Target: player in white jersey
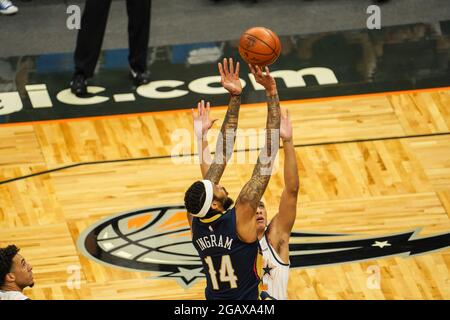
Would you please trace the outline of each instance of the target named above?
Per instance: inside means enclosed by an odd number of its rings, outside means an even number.
[[[27,287],[33,287],[34,283],[32,270],[32,266],[26,262],[26,260],[18,253],[20,249],[14,245],[10,245],[5,248],[0,248],[0,300],[28,300],[30,299],[23,294],[23,290]]]
[[[29,300],[29,298],[22,293],[18,291],[6,291],[0,290],[0,301],[3,300]]]
[[[284,182],[285,186],[281,196],[278,213],[268,222],[266,209],[264,203],[261,201],[257,210],[257,223],[258,237],[262,251],[264,261],[262,277],[263,285],[262,290],[266,291],[273,298],[279,300],[286,300],[289,275],[289,241],[292,228],[296,218],[296,214],[297,200],[299,188],[299,179],[294,146],[292,139],[293,130],[287,109],[286,113],[281,115],[280,136],[283,142],[284,158]]]
[[[281,196],[278,213],[272,219],[268,225],[267,212],[263,202],[260,202],[257,212],[257,223],[258,237],[262,251],[264,260],[262,277],[262,290],[268,294],[270,298],[282,300],[287,299],[287,290],[289,274],[289,239],[296,217],[297,200],[299,188],[299,179],[294,146],[292,139],[293,130],[288,111],[281,115],[280,134],[283,144],[285,162],[284,163],[284,178],[285,186]],[[192,113],[194,124],[194,130],[197,138],[200,160],[201,171],[203,175],[207,172],[211,159],[206,137],[208,131],[217,119],[210,119],[209,114],[209,102],[205,105],[203,101],[198,104],[198,111],[196,115],[193,109]]]

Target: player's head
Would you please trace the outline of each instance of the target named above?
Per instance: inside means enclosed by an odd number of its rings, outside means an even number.
[[[192,184],[186,192],[184,200],[187,211],[193,216],[201,218],[208,218],[218,213],[222,213],[231,207],[234,202],[228,195],[228,193],[223,186],[217,185],[208,180],[201,180]]]
[[[257,216],[256,214],[257,222],[257,232],[264,231],[267,225],[267,213],[264,202],[262,201],[260,201],[257,208]]]
[[[18,253],[20,249],[14,245],[10,245],[5,248],[0,248],[0,288],[18,288],[22,290],[27,287],[33,287],[34,283],[32,270],[32,266],[26,262],[24,258]]]

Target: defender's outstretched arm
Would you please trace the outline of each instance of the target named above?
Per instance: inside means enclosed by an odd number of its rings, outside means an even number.
[[[289,247],[288,247],[290,235],[296,218],[298,193],[299,191],[299,177],[295,151],[293,141],[292,128],[292,124],[290,120],[288,111],[287,109],[285,114],[282,114],[280,133],[283,144],[285,158],[284,165],[284,182],[285,186],[282,193],[280,201],[279,210],[270,223],[268,235],[270,241],[281,258],[286,262],[289,260]]]

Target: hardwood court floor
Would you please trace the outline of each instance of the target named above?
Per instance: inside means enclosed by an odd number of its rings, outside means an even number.
[[[154,157],[160,158],[84,165],[6,183],[0,185],[0,246],[14,243],[22,248],[22,253],[34,267],[36,286],[25,293],[33,299],[203,299],[204,279],[185,290],[175,280],[148,279],[152,272],[132,272],[99,264],[86,258],[77,252],[76,241],[82,231],[99,220],[117,213],[150,206],[182,203],[184,190],[195,179],[200,178],[199,170],[192,157],[177,158],[178,164],[170,157],[176,144],[188,154],[195,151],[191,141],[172,135],[177,129],[186,130],[192,135],[190,110],[184,111],[60,122],[35,123],[16,126],[0,126],[0,181],[82,162]],[[295,231],[342,233],[357,235],[386,235],[421,228],[419,236],[450,232],[450,88],[433,90],[287,102],[281,104],[290,110],[294,126],[296,150],[301,185]],[[450,248],[413,257],[395,257],[345,264],[290,270],[289,299],[450,299]],[[222,183],[234,198],[251,174],[252,164],[236,164],[238,159],[252,160],[256,152],[237,152],[225,173]],[[243,137],[257,135],[252,129],[264,128],[266,111],[262,104],[242,106],[239,125]],[[272,178],[265,196],[270,218],[276,211],[283,184],[281,169]],[[66,285],[69,266],[79,266],[81,270],[81,289],[70,290]],[[367,285],[373,265],[379,268],[381,277],[380,288],[371,290]],[[248,148],[248,139],[238,138],[237,149]],[[212,117],[223,118],[224,108],[213,109]],[[280,149],[280,168],[283,163],[283,151]]]

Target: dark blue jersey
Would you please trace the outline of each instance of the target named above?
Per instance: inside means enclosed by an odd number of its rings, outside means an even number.
[[[192,218],[192,226],[193,244],[197,250],[202,261],[207,280],[207,286],[205,290],[206,299],[253,300],[257,300],[259,296],[260,273],[262,257],[258,241],[251,243],[245,243],[239,240],[236,230],[236,216],[235,207],[227,211],[222,215],[218,215],[209,219]]]

